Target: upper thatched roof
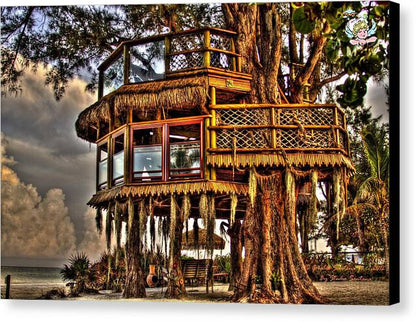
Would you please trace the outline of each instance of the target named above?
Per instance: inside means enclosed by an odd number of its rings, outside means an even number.
[[[188,110],[196,108],[204,112],[208,97],[207,82],[204,77],[193,77],[170,80],[166,80],[135,84],[124,85],[104,97],[81,112],[76,122],[76,127],[77,135],[82,138],[89,141],[96,141],[94,134],[90,127],[91,125],[96,126],[99,121],[108,123],[109,119],[110,105],[113,109],[115,117],[127,112],[128,108],[141,111],[154,111],[162,107],[167,110]]]

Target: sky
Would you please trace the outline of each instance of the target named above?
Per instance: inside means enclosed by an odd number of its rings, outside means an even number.
[[[104,238],[96,233],[95,222],[95,212],[85,204],[95,192],[95,146],[77,137],[74,124],[78,114],[96,100],[96,96],[85,91],[86,82],[77,78],[70,83],[64,96],[60,101],[55,101],[52,89],[44,85],[44,69],[40,67],[37,72],[27,71],[23,79],[21,95],[10,95],[1,98],[1,149],[2,167],[1,208],[2,218],[1,233],[2,265],[41,266],[61,266],[74,251],[84,251],[92,258],[98,258],[105,248]],[[383,115],[382,122],[388,122],[386,93],[382,85],[371,82],[365,100],[366,106],[373,106],[373,116]]]
[[[95,191],[95,146],[77,138],[74,125],[79,112],[94,102],[95,96],[85,92],[85,82],[79,79],[72,80],[64,97],[59,101],[55,101],[52,89],[44,85],[44,69],[40,68],[37,73],[27,72],[22,83],[23,92],[19,96],[9,95],[1,98],[2,169],[2,265],[60,266],[73,251],[84,251],[92,257],[97,256],[104,250],[103,238],[98,237],[95,227],[95,212],[85,204]]]

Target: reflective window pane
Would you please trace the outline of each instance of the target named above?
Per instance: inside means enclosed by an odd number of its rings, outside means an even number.
[[[104,71],[103,86],[103,95],[105,95],[117,89],[121,86],[122,86],[124,82],[123,69],[123,58],[121,55]]]
[[[195,123],[193,124],[187,124],[169,127],[169,137],[170,147],[169,154],[170,176],[182,176],[188,174],[197,175],[201,173],[200,166],[201,168],[200,159],[200,123]]]
[[[107,183],[107,160],[105,160],[100,162],[99,161],[98,174],[98,185],[101,186]]]
[[[123,182],[124,178],[124,133],[113,138],[114,149],[113,154],[114,152],[113,159],[113,179],[115,184],[117,184]]]
[[[119,151],[121,152],[116,153],[113,158],[113,178],[116,179],[124,176],[124,151]]]
[[[165,77],[164,41],[161,41],[144,44],[142,44],[130,47],[130,64],[129,83],[137,83],[162,79]]]
[[[134,162],[133,164],[134,178],[162,177],[162,146],[152,146],[134,147]]]
[[[184,143],[186,144],[174,144],[170,145],[170,169],[180,169],[199,168],[200,166],[200,143],[194,144]]]

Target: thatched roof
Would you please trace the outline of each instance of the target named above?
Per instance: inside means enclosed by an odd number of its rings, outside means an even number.
[[[124,85],[99,100],[80,113],[76,122],[76,127],[77,135],[86,140],[95,142],[95,138],[90,128],[91,125],[97,126],[98,121],[108,123],[110,106],[113,108],[115,118],[125,112],[130,108],[141,111],[154,111],[162,107],[167,110],[184,110],[197,109],[204,114],[206,114],[205,107],[207,103],[208,95],[208,86],[205,77],[194,77],[169,80],[165,80],[135,84]]]
[[[199,243],[195,244],[194,235],[194,231],[192,230],[188,231],[188,240],[186,240],[186,233],[182,233],[182,249],[185,250],[194,250],[198,248],[201,249],[205,249],[206,247],[206,242],[207,230],[205,229],[199,229],[198,232],[198,242]],[[213,249],[224,249],[225,247],[225,240],[219,236],[215,234],[213,234]]]
[[[130,196],[134,197],[161,196],[167,196],[171,194],[182,194],[186,193],[191,194],[198,194],[210,192],[217,194],[229,194],[234,193],[238,195],[248,195],[248,185],[243,183],[235,183],[219,181],[203,181],[191,182],[170,182],[150,183],[135,185],[127,185],[97,192],[87,204],[94,207],[101,207],[106,205],[110,201],[114,201],[115,199],[124,200]]]
[[[231,167],[233,166],[243,168],[250,165],[261,166],[283,166],[290,165],[294,166],[327,167],[335,166],[346,167],[353,172],[354,168],[349,158],[341,154],[319,154],[297,153],[286,153],[284,157],[282,154],[237,154],[235,158],[232,154],[207,154],[207,164],[219,167]]]

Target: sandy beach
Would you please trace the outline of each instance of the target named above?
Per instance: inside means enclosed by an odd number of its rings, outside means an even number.
[[[350,304],[357,305],[388,305],[389,297],[388,282],[384,281],[341,281],[339,282],[315,282],[314,284],[323,296],[327,298],[330,304],[346,305]],[[186,302],[204,302],[225,303],[230,302],[230,298],[233,293],[228,291],[228,284],[221,284],[219,283],[214,285],[214,293],[206,294],[205,287],[201,286],[197,287],[187,287],[187,294],[182,300],[168,299],[164,298],[164,292],[167,288],[146,288],[147,298],[143,299],[129,299],[129,301],[152,301],[173,302],[177,301]],[[12,299],[38,299],[48,291],[54,289],[65,288],[64,284],[42,285],[18,285],[12,286],[11,293]],[[82,300],[86,301],[97,300],[125,300],[120,293],[102,292],[98,294],[83,294],[79,297],[69,298],[64,298],[63,300],[77,301]],[[2,284],[2,298],[4,293],[4,289]]]

